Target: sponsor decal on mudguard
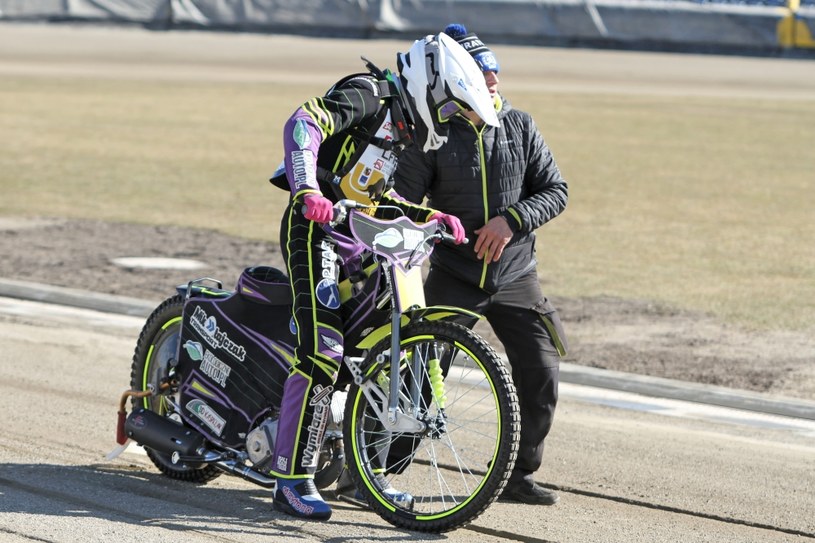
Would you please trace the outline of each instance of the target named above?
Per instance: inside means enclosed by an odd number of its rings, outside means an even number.
[[[374,244],[389,248],[393,248],[403,242],[403,238],[399,231],[395,228],[391,227],[384,231],[377,234],[374,239]]]
[[[231,372],[231,367],[223,362],[208,350],[205,351],[200,367],[200,368],[203,373],[211,378],[211,379],[225,388],[227,380]]]
[[[184,343],[184,348],[188,355],[193,361],[197,361],[202,360],[204,348],[199,342],[189,340]]]
[[[187,403],[186,408],[189,411],[199,419],[217,435],[220,436],[224,430],[225,424],[225,420],[221,417],[209,406],[203,401],[199,399],[194,399]]]
[[[213,348],[225,350],[231,355],[239,361],[244,361],[246,353],[245,348],[231,340],[224,331],[219,330],[216,318],[208,315],[199,305],[195,310],[191,318],[191,325],[204,339]]]
[[[308,427],[307,448],[306,446],[301,463],[301,467],[312,467],[316,466],[320,447],[325,428],[328,422],[331,398],[330,396],[333,391],[333,386],[324,387],[320,385],[316,385],[313,389],[313,393],[308,405],[314,406],[314,412],[311,424]]]
[[[404,248],[407,250],[413,250],[422,243],[425,237],[425,232],[421,230],[411,229],[403,229],[402,233],[404,240]]]

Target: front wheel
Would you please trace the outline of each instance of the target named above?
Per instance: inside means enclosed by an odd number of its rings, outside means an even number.
[[[381,517],[394,525],[417,531],[442,532],[461,527],[478,517],[496,498],[504,487],[514,465],[519,444],[520,418],[517,394],[508,371],[494,350],[480,337],[467,328],[450,322],[418,322],[403,328],[399,355],[401,376],[399,411],[414,416],[424,424],[420,432],[402,433],[387,430],[378,417],[375,409],[359,386],[352,386],[346,404],[345,449],[352,452],[348,460],[349,472],[368,503]],[[369,352],[365,362],[390,359],[390,337],[384,339]],[[388,391],[390,370],[388,366],[372,378],[383,390]]]

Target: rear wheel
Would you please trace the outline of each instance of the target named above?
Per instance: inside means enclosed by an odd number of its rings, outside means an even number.
[[[144,398],[133,398],[133,407],[142,406],[164,416],[176,417],[168,407],[167,393],[159,393],[159,386],[168,376],[177,359],[181,332],[184,298],[179,294],[166,300],[154,310],[146,322],[139,337],[133,358],[131,376],[131,390],[143,391],[152,389],[154,394]],[[219,469],[211,465],[203,465],[189,466],[182,463],[173,464],[170,455],[144,447],[148,456],[160,471],[171,478],[199,483],[210,481],[222,473]]]
[[[423,423],[423,430],[410,433],[387,431],[377,415],[374,406],[358,385],[351,387],[345,413],[345,441],[350,475],[369,505],[386,520],[395,525],[418,531],[441,532],[455,529],[472,521],[494,501],[505,485],[517,456],[520,427],[520,416],[516,392],[509,373],[495,352],[484,340],[467,328],[448,322],[419,322],[403,328],[400,349],[400,412],[412,414]],[[390,338],[386,338],[370,351],[366,359],[369,363],[390,353]],[[378,386],[388,391],[390,369],[386,367],[373,377]]]

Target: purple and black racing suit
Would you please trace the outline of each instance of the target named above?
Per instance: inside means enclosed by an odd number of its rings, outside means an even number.
[[[281,223],[281,245],[293,291],[293,312],[297,333],[294,364],[284,388],[271,475],[289,479],[310,477],[314,473],[326,424],[330,397],[343,357],[343,327],[338,286],[341,279],[335,242],[321,225],[305,218],[302,211],[304,195],[318,193],[335,202],[342,198],[359,199],[357,194],[348,194],[347,185],[339,182],[343,178],[359,189],[366,187],[372,170],[383,165],[378,161],[372,167],[353,168],[364,147],[372,145],[381,146],[381,162],[395,164],[395,149],[386,144],[393,139],[370,137],[390,128],[390,110],[393,97],[383,96],[382,87],[373,75],[360,74],[343,79],[323,96],[310,99],[295,111],[284,127],[285,174],[291,197]],[[406,202],[387,187],[389,179],[380,179],[377,188],[368,193],[375,205],[398,206],[406,216],[417,222],[426,222],[436,211]],[[375,216],[387,218],[394,210],[378,209]],[[393,168],[382,168],[389,173]]]

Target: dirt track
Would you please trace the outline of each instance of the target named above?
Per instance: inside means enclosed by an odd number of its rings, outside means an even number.
[[[567,362],[804,398],[815,397],[814,339],[795,333],[752,333],[723,325],[703,315],[680,312],[636,300],[598,299],[562,299],[552,296],[563,316],[572,347]],[[298,62],[311,63],[316,74],[330,65],[332,72],[359,69],[359,50],[372,50],[371,59],[389,66],[391,53],[404,43],[376,43],[351,40],[317,40],[295,37],[197,33],[153,33],[134,29],[4,24],[0,33],[0,74],[24,74],[47,77],[66,74],[121,78],[270,80],[296,76],[287,70],[296,54]],[[154,227],[56,219],[21,223],[0,218],[0,276],[157,300],[169,294],[173,286],[191,279],[190,272],[127,270],[112,265],[111,259],[124,256],[155,256],[203,259],[210,267],[201,273],[232,283],[244,266],[256,264],[282,265],[275,245],[232,238],[216,233],[168,227]],[[673,93],[815,99],[805,91],[815,85],[815,70],[804,70],[798,61],[765,62],[761,59],[621,52],[547,49],[545,63],[540,62],[540,48],[495,46],[502,57],[507,91],[537,83],[545,70],[544,86],[550,90]]]
[[[703,315],[681,312],[640,301],[605,298],[566,299],[554,297],[568,331],[572,349],[565,361],[590,366],[809,399],[815,391],[815,370],[811,363],[811,353],[815,352],[815,341],[801,334],[787,333],[754,334],[721,324]],[[0,218],[0,277],[36,282],[160,301],[173,293],[173,287],[200,276],[216,277],[231,287],[243,268],[250,265],[265,264],[284,267],[276,244],[234,238],[215,232],[161,226],[148,226],[88,221],[47,220],[20,221]],[[116,266],[110,260],[127,256],[168,257],[200,260],[208,264],[207,269],[192,271],[129,269]],[[489,337],[489,328],[479,330]]]
[[[7,413],[0,438],[0,539],[5,543],[138,541],[142,543],[204,543],[429,541],[451,543],[518,541],[526,543],[645,543],[682,541],[713,543],[798,543],[815,539],[815,494],[813,424],[788,426],[779,416],[762,422],[749,415],[739,423],[727,409],[704,419],[676,415],[683,402],[662,403],[655,412],[640,412],[598,404],[575,396],[575,386],[564,386],[554,429],[547,439],[546,460],[536,479],[557,489],[562,499],[552,508],[498,501],[470,526],[441,535],[414,533],[388,525],[373,513],[330,498],[334,514],[329,522],[306,522],[272,510],[270,491],[226,474],[203,486],[163,477],[143,453],[134,448],[112,461],[103,456],[114,448],[117,402],[129,383],[131,355],[142,322],[139,318],[0,299],[0,368],[0,412]]]

